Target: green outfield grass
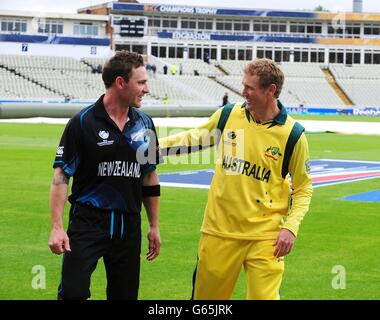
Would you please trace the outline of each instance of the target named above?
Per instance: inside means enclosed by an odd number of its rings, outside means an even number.
[[[0,299],[55,299],[57,286],[60,278],[61,257],[51,254],[47,245],[50,231],[49,202],[49,192],[52,175],[52,163],[63,125],[17,124],[0,123]],[[380,270],[378,256],[380,242],[378,222],[380,211],[380,203],[364,203],[339,200],[342,196],[380,189],[380,179],[362,181],[315,189],[310,211],[304,220],[294,250],[286,259],[286,269],[281,293],[283,299],[379,299]],[[140,299],[189,299],[192,287],[192,274],[195,266],[200,227],[207,196],[207,190],[162,187],[160,222],[162,242],[161,254],[157,260],[148,263],[144,258],[147,247],[146,237],[147,227],[145,212],[143,219],[143,239]],[[360,136],[329,134],[309,134],[311,159],[331,158],[380,161],[380,136]],[[105,299],[105,277],[103,264],[100,262],[93,276],[91,288],[93,299]],[[331,285],[334,275],[331,268],[340,264],[346,268],[346,290],[334,290]],[[32,289],[33,274],[31,269],[36,265],[42,265],[46,271],[46,289]],[[198,165],[185,164],[175,165],[166,163],[159,166],[159,172],[166,172],[207,168],[214,165],[206,163]],[[245,280],[242,274],[237,285],[233,299],[245,299]]]

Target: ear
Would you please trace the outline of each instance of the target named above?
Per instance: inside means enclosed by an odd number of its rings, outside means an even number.
[[[275,94],[277,90],[277,86],[275,84],[271,84],[268,88],[268,92],[273,96],[275,96]]]
[[[121,76],[117,76],[119,77],[116,77],[115,82],[114,82],[117,88],[122,89],[123,85],[123,84],[125,81]]]

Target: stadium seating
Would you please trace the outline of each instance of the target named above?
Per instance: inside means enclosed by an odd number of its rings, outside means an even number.
[[[330,69],[337,83],[355,105],[362,106],[380,106],[380,102],[376,93],[378,92],[380,85],[380,66],[376,65],[359,65],[345,66],[337,64],[331,64]]]
[[[32,99],[77,101],[81,100],[92,101],[98,98],[104,91],[104,85],[100,74],[106,58],[87,58],[77,59],[69,57],[7,55],[0,55],[0,99]],[[248,61],[228,61],[224,60],[208,64],[199,59],[163,59],[148,55],[148,63],[156,65],[157,70],[155,74],[149,71],[149,91],[143,103],[152,104],[162,103],[164,95],[169,96],[169,104],[204,105],[211,105],[220,106],[223,96],[227,91],[230,101],[241,101],[242,83],[243,70]],[[286,76],[280,99],[285,105],[294,106],[343,106],[342,101],[326,79],[323,70],[323,65],[315,63],[282,63],[280,66]],[[329,70],[337,84],[354,104],[360,106],[380,106],[376,93],[380,85],[380,66],[372,65],[361,65],[345,66],[341,64],[330,64]],[[174,76],[170,74],[170,67],[167,75],[163,75],[163,66],[177,65],[177,72]],[[178,74],[182,64],[182,75]],[[198,76],[194,75],[194,70],[197,70]]]
[[[286,105],[291,105],[316,106],[320,107],[325,106],[338,106],[343,104],[341,100],[329,84],[324,79],[306,78],[293,78],[289,77],[284,79],[285,80],[281,95],[281,101]]]
[[[228,75],[241,75],[243,74],[243,70],[246,65],[249,62],[247,61],[235,61],[227,60],[223,60],[220,62],[215,62],[215,65],[219,67]]]
[[[321,64],[305,63],[282,63],[280,66],[285,76],[285,80],[280,99],[285,105],[300,106],[298,105],[309,106],[338,106],[343,104],[341,100],[326,80],[323,72]],[[248,63],[244,61],[221,61],[220,67],[231,75],[217,77],[217,81],[227,87],[237,92],[241,92],[243,88],[241,82],[244,67]]]
[[[18,98],[25,95],[25,87],[21,84],[27,82],[38,86],[45,89],[48,93],[44,94],[43,98],[50,98],[52,92],[56,98],[75,100],[76,99],[93,99],[99,96],[104,89],[101,78],[98,74],[93,74],[93,68],[82,61],[69,57],[35,56],[7,55],[0,55],[0,66],[3,70],[7,70],[25,80],[14,85],[14,90]]]
[[[100,66],[102,67],[106,61],[106,58],[91,58],[85,57],[87,58],[81,58],[81,60],[84,64],[88,65],[94,69],[92,70],[97,70],[99,67]]]
[[[380,106],[380,103],[378,95],[379,90],[380,86],[380,80],[375,80],[371,79],[367,80],[363,79],[338,79],[337,82],[347,95],[357,106],[378,107]]]
[[[62,100],[62,96],[61,96],[30,81],[26,79],[19,75],[13,73],[5,69],[0,68],[0,83],[1,81],[0,90],[0,98],[19,99],[33,99],[42,100],[46,99],[53,100]]]
[[[222,75],[221,71],[212,64],[208,64],[199,59],[191,59],[169,58],[161,59],[163,63],[167,65],[169,69],[168,70],[168,75],[170,72],[170,65],[176,65],[177,69],[177,74],[179,74],[180,67],[182,64],[182,75],[194,75],[196,70],[199,75],[206,76],[213,76]],[[157,70],[162,74],[162,67]]]

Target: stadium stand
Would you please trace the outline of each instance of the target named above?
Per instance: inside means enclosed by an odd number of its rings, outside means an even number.
[[[306,106],[337,106],[342,105],[342,101],[326,80],[322,68],[323,64],[306,63],[292,64],[283,62],[280,66],[285,76],[285,81],[280,98],[285,105]],[[236,92],[241,92],[242,88],[241,79],[243,74],[243,70],[247,62],[239,61],[222,61],[219,66],[226,72],[234,74],[227,76],[221,76],[217,78],[217,81]]]
[[[324,79],[312,78],[290,77],[286,77],[280,98],[282,102],[286,105],[318,106],[321,107],[337,106],[342,105],[342,102],[338,96],[328,83]]]
[[[177,74],[179,74],[180,67],[182,64],[183,71],[183,75],[194,75],[196,70],[199,75],[208,76],[214,76],[221,75],[221,71],[218,70],[214,65],[206,63],[200,59],[192,59],[172,58],[166,58],[161,61],[169,66],[176,65],[177,69]]]
[[[219,62],[217,61],[216,60],[215,65],[225,72],[225,74],[230,75],[241,75],[243,74],[243,70],[246,65],[249,62],[247,61],[240,61],[228,60],[224,60]]]
[[[70,57],[34,56],[0,55],[0,75],[3,80],[0,94],[0,98],[18,98],[67,99],[71,101],[82,100],[94,100],[105,90],[100,73],[106,58],[82,58],[78,60]],[[242,88],[241,80],[246,61],[223,61],[217,64],[229,75],[223,75],[215,66],[207,64],[201,60],[187,61],[183,59],[162,59],[149,56],[149,60],[160,66],[171,63],[183,64],[183,75],[164,75],[159,71],[156,76],[150,73],[149,85],[150,91],[146,101],[162,100],[166,93],[169,97],[172,104],[207,104],[220,105],[220,99],[227,91],[231,101],[240,101]],[[281,97],[282,102],[289,105],[318,106],[337,106],[342,105],[342,101],[327,82],[322,71],[323,65],[303,63],[298,64],[282,63],[281,67],[285,75],[285,81]],[[347,67],[340,65],[330,65],[331,72],[335,77],[338,84],[356,104],[380,105],[373,93],[380,83],[380,67],[357,66],[353,67]],[[193,75],[193,67],[200,71],[198,76]]]
[[[351,79],[338,79],[337,81],[340,86],[346,93],[349,98],[353,101],[355,105],[359,106],[376,107],[380,107],[379,93],[380,80]]]
[[[32,99],[43,99],[58,100],[62,100],[62,97],[53,92],[38,85],[26,79],[19,75],[15,74],[8,70],[0,67],[0,77],[1,81],[0,92],[0,97],[5,99],[9,98]]]
[[[15,81],[12,90],[4,91],[3,97],[11,97],[14,91],[14,97],[22,98],[26,96],[30,90],[25,90],[25,84],[39,89],[39,94],[30,97],[51,98],[65,98],[71,100],[94,100],[104,91],[104,86],[100,75],[101,69],[106,59],[98,58],[83,58],[79,60],[69,57],[35,56],[0,55],[0,67],[9,74],[24,80],[20,82]],[[215,75],[219,72],[214,66],[210,66],[201,60],[197,60],[188,62],[182,59],[172,60],[165,60],[155,59],[161,65],[168,63],[184,64],[184,75],[166,76],[158,73],[157,77],[151,75],[149,82],[150,88],[148,100],[161,99],[167,94],[172,102],[179,104],[183,103],[198,104],[210,103],[216,105],[220,102],[220,98],[226,90],[233,99],[240,100],[240,96],[207,77]],[[200,76],[193,76],[193,68],[198,68]]]
[[[105,61],[114,51],[124,49],[138,52],[144,55],[146,63],[157,68],[155,73],[147,65],[150,91],[144,100],[145,105],[162,105],[164,97],[168,96],[168,106],[220,106],[223,95],[227,92],[230,101],[241,101],[243,69],[248,62],[255,58],[271,58],[280,65],[285,75],[285,81],[280,100],[288,107],[311,107],[330,108],[351,105],[365,108],[380,106],[377,90],[380,83],[380,52],[378,43],[380,26],[380,15],[355,12],[346,16],[345,25],[337,29],[331,23],[335,13],[300,11],[266,10],[230,8],[226,14],[225,8],[209,8],[198,6],[159,5],[152,6],[136,1],[114,1],[99,5],[78,9],[78,14],[44,13],[44,19],[38,19],[29,11],[0,11],[0,100],[32,99],[73,102],[94,101],[105,89],[100,75]],[[170,71],[172,65],[176,71],[174,76]],[[166,76],[163,70],[166,65],[168,69]],[[361,25],[356,21],[364,21]]]
[[[46,90],[41,92],[44,98],[51,97],[53,92],[55,96],[72,100],[79,99],[93,99],[99,96],[102,92],[104,87],[98,74],[93,74],[91,67],[80,61],[70,57],[34,56],[0,55],[0,67],[7,71],[24,79],[23,83],[28,82]],[[20,82],[13,87],[18,97],[25,95],[25,88]]]
[[[330,70],[338,84],[355,105],[377,106],[380,106],[380,102],[378,92],[380,85],[380,66],[374,65],[358,65],[344,66],[337,64],[330,64]]]

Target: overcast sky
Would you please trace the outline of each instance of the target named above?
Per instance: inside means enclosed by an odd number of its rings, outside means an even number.
[[[293,0],[289,1],[279,0],[268,0],[264,1],[252,0],[191,0],[162,0],[158,1],[150,0],[145,1],[140,1],[140,3],[146,3],[201,6],[224,7],[263,9],[313,10],[316,6],[321,5],[329,10],[333,12],[351,12],[353,0]],[[0,0],[0,9],[57,12],[75,13],[78,8],[109,2],[106,0],[23,0]],[[363,12],[375,12],[380,13],[380,0],[363,0]]]

